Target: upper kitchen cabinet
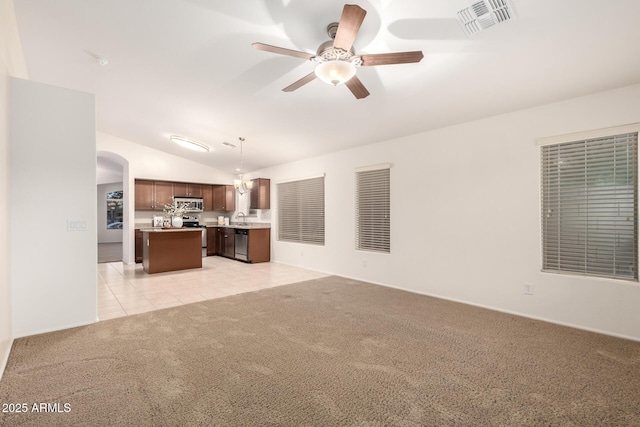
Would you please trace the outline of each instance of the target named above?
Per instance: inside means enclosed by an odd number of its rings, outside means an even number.
[[[160,181],[135,180],[135,210],[163,210],[165,204],[171,204],[173,195],[173,183]]]
[[[154,181],[139,180],[135,180],[135,210],[150,210],[154,209]]]
[[[174,191],[172,182],[167,182],[155,181],[154,186],[155,210],[163,210],[165,205],[171,205],[173,202],[173,195]]]
[[[222,211],[230,211],[235,210],[235,188],[231,185],[212,185],[213,201],[213,210]]]
[[[270,209],[270,179],[259,178],[252,180],[253,184],[250,194],[250,209]]]
[[[203,197],[203,184],[185,183],[174,183],[174,196],[179,197]]]
[[[202,185],[203,208],[204,211],[212,211],[213,209],[213,189],[212,185]]]

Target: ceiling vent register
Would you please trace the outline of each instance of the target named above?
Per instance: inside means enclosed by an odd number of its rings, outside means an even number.
[[[457,13],[458,19],[463,29],[468,36],[472,35],[502,22],[510,20],[514,18],[513,10],[507,0],[484,0],[473,4]]]

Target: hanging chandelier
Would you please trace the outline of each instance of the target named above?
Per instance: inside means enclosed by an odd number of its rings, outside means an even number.
[[[239,137],[240,145],[240,154],[241,154],[239,174],[237,179],[234,179],[234,186],[237,192],[242,195],[251,190],[254,183],[250,180],[244,180],[243,157],[243,143],[246,139],[242,137]]]

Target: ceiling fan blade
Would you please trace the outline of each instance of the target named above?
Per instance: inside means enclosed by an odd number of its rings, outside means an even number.
[[[401,52],[378,54],[368,54],[360,55],[362,62],[362,66],[366,66],[387,65],[392,64],[413,63],[420,62],[423,57],[424,57],[422,51],[412,51],[410,52]]]
[[[354,76],[345,83],[345,84],[357,99],[361,99],[366,97],[370,94],[369,92],[362,83],[357,77],[358,76]]]
[[[334,41],[333,47],[342,49],[348,52],[351,48],[367,12],[357,5],[345,5],[343,10]]]
[[[309,60],[315,56],[314,54],[284,48],[270,45],[261,43],[253,43],[252,46],[256,49],[269,52],[296,57]]]
[[[283,89],[284,92],[291,92],[296,90],[306,84],[310,82],[316,78],[315,72],[314,72],[309,73],[309,74]]]

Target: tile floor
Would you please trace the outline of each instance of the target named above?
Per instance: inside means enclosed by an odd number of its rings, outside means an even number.
[[[248,264],[216,256],[203,258],[203,268],[173,272],[150,274],[143,273],[142,264],[128,265],[118,262],[98,264],[98,315],[100,320],[104,320],[217,298],[327,276],[325,274],[287,265],[272,263]]]

